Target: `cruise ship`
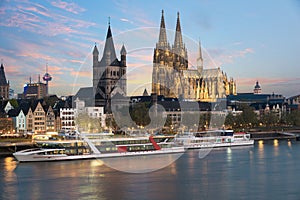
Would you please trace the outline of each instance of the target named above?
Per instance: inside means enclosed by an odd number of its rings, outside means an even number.
[[[236,133],[235,134],[233,130],[211,130],[213,131],[195,132],[188,132],[180,133],[175,136],[175,142],[180,145],[183,145],[185,148],[190,149],[215,148],[218,147],[226,147],[239,146],[252,145],[254,144],[254,140],[250,139],[250,134],[249,134],[242,132]]]
[[[100,158],[100,159],[105,158],[152,155],[163,154],[167,154],[184,153],[184,146],[178,146],[174,141],[174,136],[160,136],[138,137],[109,137],[98,134],[81,134],[82,139],[78,140],[47,141],[36,141],[36,143],[40,148],[29,149],[13,153],[14,157],[20,162],[52,161],[69,160],[89,159]]]

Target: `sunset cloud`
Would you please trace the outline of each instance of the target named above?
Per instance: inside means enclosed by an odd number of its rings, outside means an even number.
[[[228,77],[233,77],[237,82],[238,90],[245,87],[245,91],[252,91],[257,79],[261,83],[264,91],[275,91],[279,89],[285,93],[298,92],[300,80],[295,78],[300,73],[298,52],[300,47],[297,43],[300,28],[296,25],[299,19],[295,17],[294,8],[289,9],[288,4],[277,2],[271,5],[272,9],[268,9],[268,14],[264,13],[265,9],[257,9],[257,2],[249,3],[249,9],[253,9],[262,20],[253,19],[249,16],[245,18],[244,11],[237,9],[233,12],[228,4],[219,1],[218,5],[206,0],[205,4],[194,1],[187,4],[182,2],[170,7],[168,1],[157,5],[147,1],[126,2],[117,0],[107,3],[99,1],[85,1],[53,0],[44,1],[20,0],[2,0],[0,8],[0,34],[1,38],[0,57],[3,61],[7,78],[15,91],[22,91],[22,86],[31,75],[36,81],[38,74],[45,74],[45,64],[48,63],[48,71],[53,77],[52,86],[49,90],[59,95],[73,92],[73,87],[88,86],[92,85],[92,51],[96,41],[99,52],[99,60],[102,56],[107,29],[107,17],[111,15],[111,25],[116,53],[119,60],[121,45],[125,45],[127,51],[128,91],[134,91],[144,84],[151,83],[153,51],[158,40],[161,9],[165,9],[165,19],[167,30],[167,35],[171,48],[174,41],[176,22],[176,12],[180,10],[180,17],[184,42],[187,48],[190,68],[197,65],[198,49],[198,38],[201,37],[202,49],[204,60],[204,68],[214,68],[219,67],[227,73]],[[218,12],[212,12],[216,9],[222,9],[222,15]],[[291,14],[278,16],[279,12]],[[246,23],[238,23],[234,19],[238,19]],[[75,88],[75,92],[79,89]]]
[[[259,81],[260,84],[276,84],[281,83],[288,82],[292,80],[294,80],[294,78],[272,78],[260,77],[256,77],[254,78],[237,78],[237,81],[239,85],[253,85],[257,82],[255,81]]]
[[[72,13],[76,14],[86,11],[86,9],[81,7],[74,3],[70,3],[60,0],[56,0],[58,1],[52,1],[51,4],[56,7],[67,11]]]
[[[247,55],[252,54],[255,52],[252,48],[246,48],[238,50],[234,50],[217,48],[218,49],[206,49],[204,53],[204,61],[206,65],[204,65],[208,68],[211,68],[220,67],[225,64],[230,64],[234,63],[237,59],[246,57]],[[206,60],[205,58],[206,56]]]
[[[88,71],[71,71],[70,75],[71,74],[73,76],[83,77],[92,78],[92,70]]]

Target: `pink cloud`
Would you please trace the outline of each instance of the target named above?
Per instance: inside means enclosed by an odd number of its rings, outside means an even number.
[[[84,62],[80,60],[76,60],[72,59],[73,60],[69,60],[71,61],[69,62],[76,63],[82,64]]]
[[[50,3],[54,6],[75,14],[79,14],[78,13],[86,11],[86,9],[81,7],[74,3],[69,3],[64,1],[58,0],[57,1],[53,1]]]
[[[269,85],[269,84],[273,84],[284,83],[296,80],[298,79],[292,78],[271,78],[261,77],[257,77],[255,78],[237,78],[237,85],[245,86],[254,85],[255,85],[256,81],[259,81],[260,84]]]
[[[148,26],[153,27],[157,26],[157,23],[154,23],[154,22],[147,19],[147,16],[145,16],[145,11],[136,7],[130,7],[131,4],[127,4],[119,2],[114,2],[115,4],[121,12],[125,14],[125,16],[129,16],[134,19],[134,21],[133,23],[137,22],[140,23],[139,26]]]
[[[6,76],[7,80],[11,75],[15,76],[24,75],[20,69],[20,66],[8,65],[7,67],[4,63],[5,73],[7,74]]]
[[[130,20],[125,18],[120,18],[120,21],[125,22],[127,22],[133,24],[133,21]]]
[[[72,71],[70,74],[73,76],[84,77],[91,78],[92,76],[92,72],[90,71]]]
[[[48,9],[45,9],[47,8],[40,6],[42,5],[36,4],[33,6],[29,7],[25,7],[21,8],[21,9],[31,12],[36,13],[43,16],[47,17],[51,17],[50,16],[48,13]]]
[[[6,6],[5,8],[1,8],[0,12],[0,16],[3,20],[0,21],[0,26],[21,28],[21,29],[40,34],[48,36],[53,36],[63,34],[74,34],[89,35],[89,33],[85,33],[81,28],[87,28],[91,26],[95,26],[95,23],[77,19],[69,17],[62,15],[56,14],[41,5],[28,2],[24,2],[16,7]],[[70,2],[70,5],[77,5]],[[70,7],[76,9],[76,6]],[[78,8],[79,11],[82,10]]]
[[[204,60],[205,66],[203,67],[211,68],[218,67],[224,64],[231,63],[233,63],[236,59],[244,57],[248,55],[249,54],[253,54],[255,51],[251,48],[246,48],[244,49],[243,49],[235,51],[227,51],[224,49],[209,49],[205,50],[204,55]]]

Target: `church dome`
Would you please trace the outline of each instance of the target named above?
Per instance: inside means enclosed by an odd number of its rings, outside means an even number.
[[[255,87],[253,88],[257,89],[261,89],[261,88],[259,84],[257,80]]]

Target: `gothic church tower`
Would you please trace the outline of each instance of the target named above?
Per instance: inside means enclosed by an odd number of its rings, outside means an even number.
[[[186,70],[188,67],[188,60],[187,51],[183,43],[180,23],[179,12],[177,15],[177,20],[175,36],[174,44],[171,48],[167,40],[166,30],[164,16],[164,12],[162,9],[162,13],[160,26],[159,39],[154,50],[153,61],[152,87],[152,93],[156,93],[158,95],[163,95],[166,97],[176,97],[183,92],[183,84],[181,78],[182,70]]]
[[[116,56],[114,44],[111,30],[110,23],[109,24],[102,58],[99,62],[99,53],[98,49],[96,45],[94,46],[93,55],[93,89],[95,100],[95,106],[103,106],[106,114],[111,112],[110,108],[111,96],[113,91],[119,93],[125,97],[127,92],[127,87],[126,68],[127,70],[126,61],[126,54],[127,54],[124,44],[122,47],[120,52],[121,56],[121,60],[118,60]]]
[[[183,41],[179,13],[177,13],[177,19],[174,43],[171,48],[167,40],[166,27],[164,17],[164,12],[162,11],[161,21],[160,24],[159,39],[154,50],[153,61],[152,84],[152,93],[156,93],[158,95],[162,95],[166,97],[181,98],[189,100],[211,101],[215,101],[219,98],[224,98],[230,94],[236,94],[236,84],[231,77],[230,81],[225,74],[220,69],[220,67],[211,69],[204,69],[201,45],[199,41],[199,52],[196,69],[188,69],[188,58],[187,49]]]
[[[5,99],[9,99],[9,83],[6,79],[3,63],[1,63],[0,72],[0,98]]]

